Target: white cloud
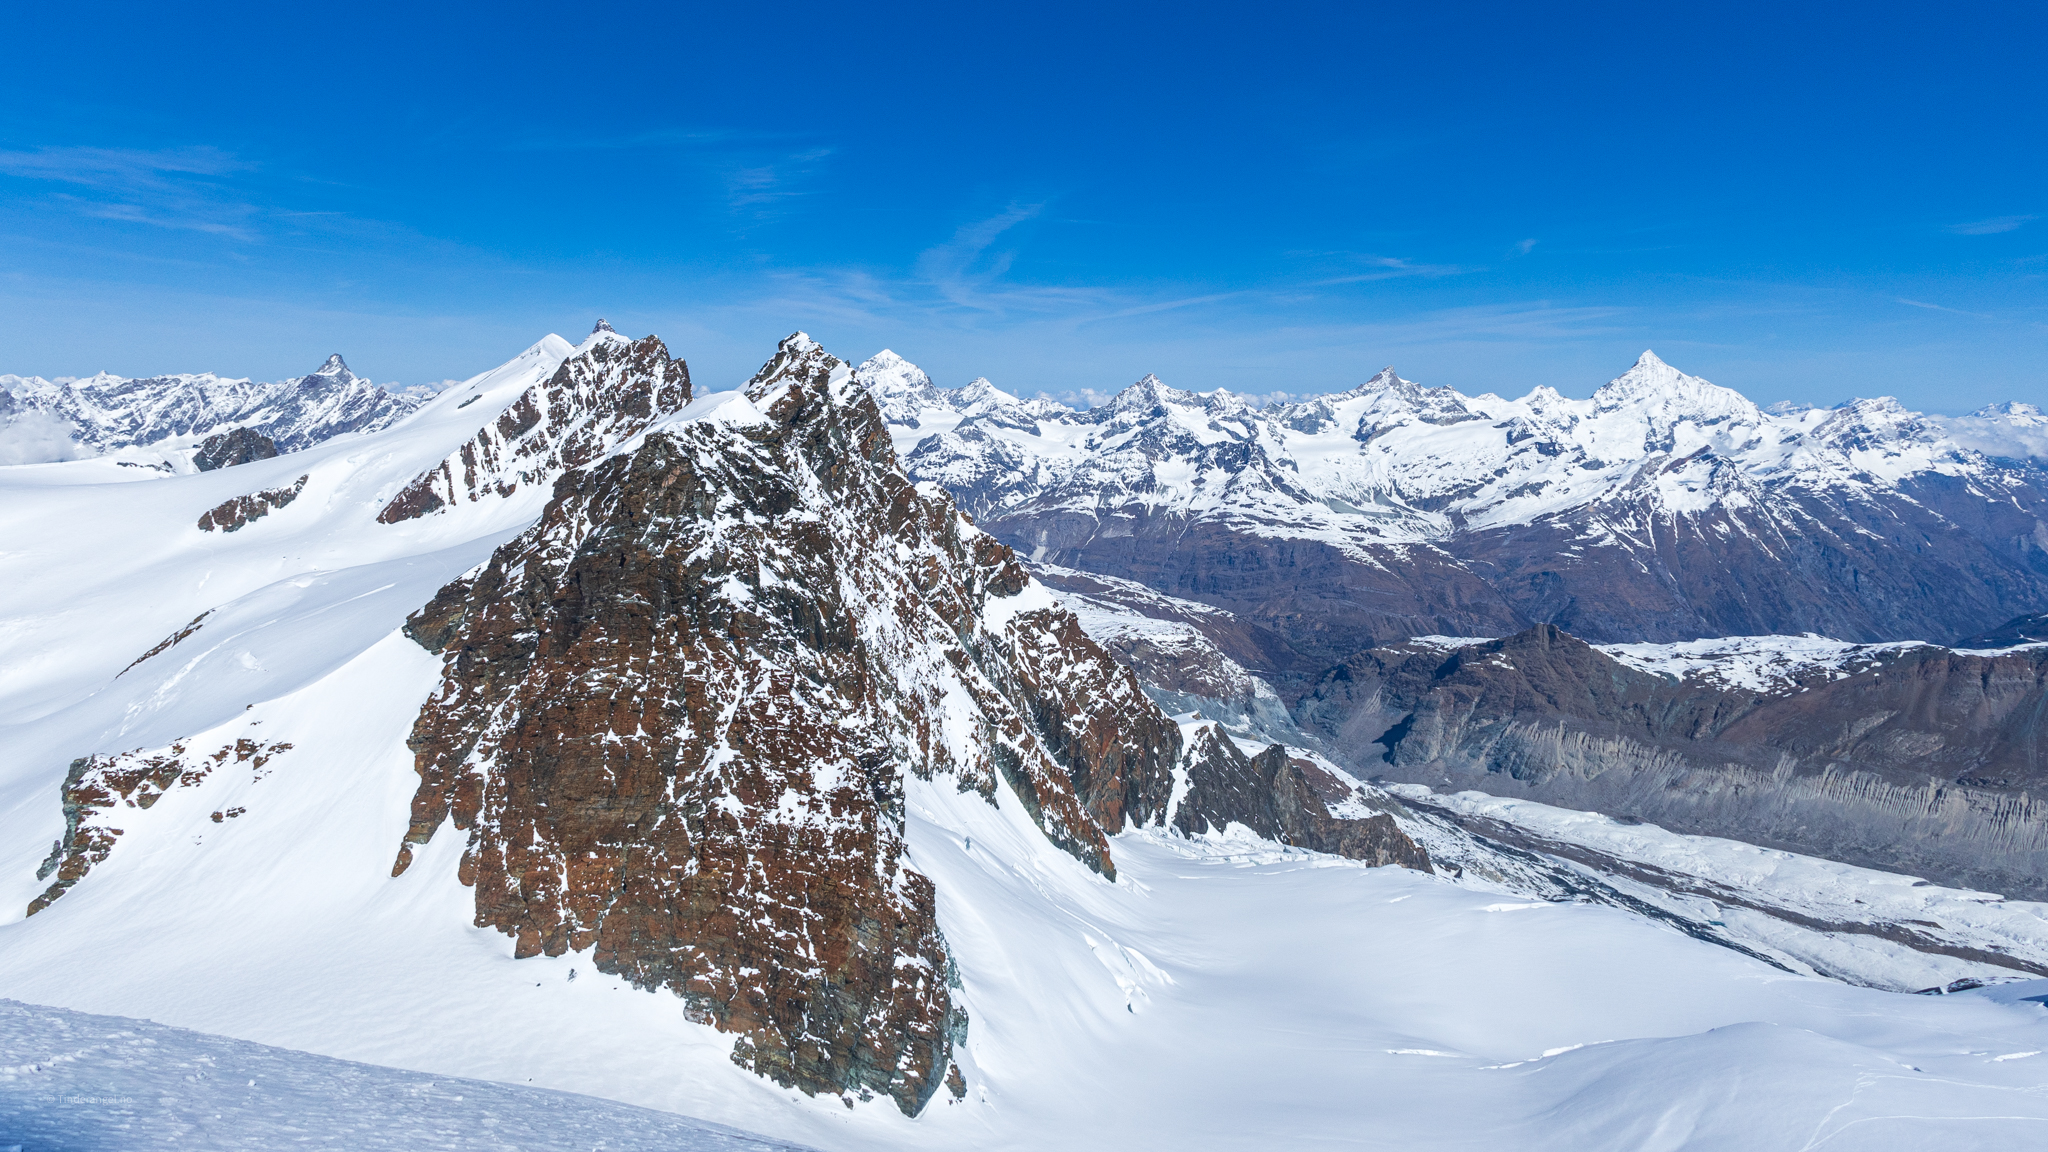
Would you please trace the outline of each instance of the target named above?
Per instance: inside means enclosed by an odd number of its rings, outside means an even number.
[[[1963,447],[2000,457],[2048,459],[2048,419],[1968,416],[1969,417],[1934,418],[1945,430],[1949,438]]]
[[[1997,217],[1952,225],[1947,230],[1952,233],[1962,235],[1986,235],[2003,233],[2015,230],[2036,219],[2035,215],[2028,214]]]
[[[72,438],[75,428],[69,421],[39,410],[30,409],[18,412],[10,419],[0,423],[0,466],[51,462],[82,458],[89,455]]]

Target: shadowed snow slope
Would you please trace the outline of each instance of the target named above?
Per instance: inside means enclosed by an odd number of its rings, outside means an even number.
[[[12,1063],[0,1067],[0,1135],[22,1149],[110,1152],[150,1149],[298,1148],[500,1150],[511,1140],[521,1148],[600,1149],[619,1152],[801,1152],[796,1146],[664,1113],[566,1093],[420,1074],[337,1060],[124,1018],[103,1017],[0,1000],[0,1048]]]
[[[1904,996],[1796,974],[1601,904],[1550,903],[1501,886],[1277,847],[1233,830],[1200,838],[1160,830],[1155,797],[1075,787],[1093,820],[1120,831],[1101,850],[1054,841],[1054,778],[1027,755],[967,787],[969,772],[912,770],[911,757],[857,762],[868,800],[842,807],[900,830],[899,892],[928,877],[951,1002],[965,1015],[945,1018],[962,1093],[940,1092],[915,1117],[881,1094],[781,1086],[735,1062],[735,1037],[685,998],[612,973],[619,958],[574,932],[537,953],[486,925],[470,847],[512,837],[488,815],[463,831],[464,790],[557,779],[505,710],[484,757],[450,776],[452,827],[407,839],[424,789],[411,738],[449,663],[399,630],[436,592],[502,568],[581,574],[522,609],[556,628],[577,597],[601,586],[591,540],[653,549],[681,538],[561,496],[655,445],[731,443],[726,463],[776,444],[763,419],[790,423],[812,399],[838,406],[847,374],[805,339],[771,362],[808,364],[807,375],[764,376],[746,398],[703,397],[609,447],[603,462],[555,490],[509,463],[470,500],[465,472],[449,463],[450,500],[380,523],[379,512],[417,478],[488,442],[507,448],[553,422],[528,424],[515,408],[611,337],[575,348],[553,336],[386,430],[228,469],[139,480],[132,470],[94,460],[0,469],[0,995],[449,1077],[601,1095],[825,1148],[2012,1148],[2048,1134],[2048,981],[1941,997]],[[993,660],[1001,644],[1045,646],[1071,618],[1035,582],[994,576],[960,627],[972,659],[1030,682],[1002,686],[1005,699],[1057,699],[1057,678]],[[921,713],[879,688],[860,707],[935,718],[925,728],[953,760],[1000,751],[982,716],[1015,750],[1035,747],[998,702],[941,690]],[[889,467],[879,424],[852,454],[823,435],[803,450],[806,488],[864,478],[907,513],[951,514],[929,487],[913,492]],[[878,536],[841,551],[863,571],[927,574],[877,600],[906,630],[948,585],[924,564],[938,556]],[[66,771],[76,758],[150,751],[154,764],[127,795],[66,827]],[[603,850],[637,854],[647,842],[597,839],[495,893],[541,893]],[[230,534],[196,522],[215,507],[256,492],[293,487],[298,496]],[[715,797],[797,825],[810,800],[794,773],[768,795]],[[761,564],[727,566],[701,603],[739,603],[772,586]],[[648,676],[635,648],[563,700],[598,708],[610,685]],[[809,715],[765,694],[748,737],[788,742]],[[647,741],[646,709],[590,734],[587,749]],[[30,1085],[44,1053],[9,1046],[0,1073]],[[836,521],[804,501],[765,540]],[[756,630],[742,612],[691,640],[786,634]],[[1047,750],[1073,772],[1092,727]],[[868,736],[887,727],[864,712],[830,713]],[[753,754],[735,743],[705,761],[704,774]],[[104,1117],[70,1110],[77,1146]],[[149,1075],[179,1079],[177,1040]],[[462,1126],[475,1112],[403,1112]],[[55,876],[73,884],[24,917]],[[812,633],[834,640],[837,616],[822,615]],[[1113,703],[1097,680],[1071,693]],[[92,1096],[83,1073],[55,1090]]]

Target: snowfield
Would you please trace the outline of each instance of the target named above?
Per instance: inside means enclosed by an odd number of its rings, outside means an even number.
[[[1366,867],[1229,833],[1194,839],[1135,829],[1116,838],[1113,884],[1049,843],[1005,786],[995,807],[943,780],[907,780],[910,863],[933,880],[971,1025],[958,1055],[969,1091],[906,1119],[891,1102],[803,1096],[734,1065],[731,1036],[686,1019],[682,1002],[600,974],[588,953],[514,960],[511,938],[473,926],[474,894],[456,879],[460,835],[436,835],[401,876],[390,875],[418,781],[405,739],[442,666],[397,630],[405,615],[535,517],[548,494],[537,485],[392,525],[374,519],[400,486],[453,451],[573,350],[552,336],[507,365],[445,392],[393,428],[206,474],[141,473],[102,459],[0,469],[0,865],[0,998],[0,1073],[0,1148],[293,1147],[741,1148],[783,1146],[636,1110],[653,1109],[822,1149],[1996,1149],[2048,1144],[2048,980],[2019,980],[1944,996],[1912,996],[1789,971],[1612,905],[1548,900],[1503,880]],[[74,757],[183,744],[199,754],[247,741],[278,750],[264,762],[232,760],[144,809],[122,809],[119,842],[73,889],[31,918],[40,868],[64,825],[60,786]],[[299,499],[232,534],[199,532],[194,520],[219,502],[304,477]],[[1572,831],[1560,815],[1541,827],[1658,860],[1695,850],[1637,829]],[[736,419],[745,412],[709,393],[676,418]],[[1822,862],[1792,860],[1755,883],[1808,874]]]

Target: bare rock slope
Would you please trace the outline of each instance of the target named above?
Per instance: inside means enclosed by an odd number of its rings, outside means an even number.
[[[1512,636],[1450,647],[1424,641],[1362,651],[1329,672],[1299,701],[1294,717],[1324,740],[1332,756],[1359,773],[1451,791],[1469,789],[1649,821],[1678,831],[1729,837],[2030,899],[2048,896],[2048,808],[2038,799],[2048,781],[2043,717],[2048,717],[2048,646],[2033,644],[2002,650],[1959,650],[1924,644],[1851,646],[1764,679],[1731,674],[1708,658],[1675,672],[1643,666],[1645,645],[1596,648],[1548,624]]]

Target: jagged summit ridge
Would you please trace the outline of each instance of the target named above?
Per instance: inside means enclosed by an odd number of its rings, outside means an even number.
[[[1311,636],[1325,658],[1341,658],[1344,637],[1497,632],[1545,619],[1609,641],[1814,630],[1868,640],[1976,632],[2048,598],[2048,421],[2015,404],[1963,419],[1920,416],[1883,397],[1832,408],[1759,408],[1741,393],[1680,371],[1649,350],[1585,400],[1541,386],[1516,399],[1415,384],[1387,367],[1354,389],[1255,408],[1227,392],[1183,392],[1149,375],[1097,408],[1078,410],[1044,400],[968,412],[958,392],[923,401],[915,427],[889,406],[893,436],[912,476],[946,485],[982,523],[1033,558],[1266,613]],[[1277,572],[1304,564],[1302,548],[1316,556],[1321,583],[1282,582]],[[1903,524],[1925,542],[1902,567],[1890,542]],[[1955,589],[1939,607],[1909,590],[1924,585]],[[1225,585],[1266,591],[1220,591],[1216,564],[1240,573]],[[1245,558],[1278,551],[1291,558],[1245,569]]]
[[[427,401],[423,396],[393,392],[354,375],[337,352],[316,370],[297,379],[267,383],[206,373],[126,378],[103,372],[82,380],[57,383],[38,378],[2,377],[13,406],[63,422],[80,450],[89,455],[163,443],[187,444],[239,426],[271,438],[281,451],[296,451],[339,435],[377,431],[399,422]]]

